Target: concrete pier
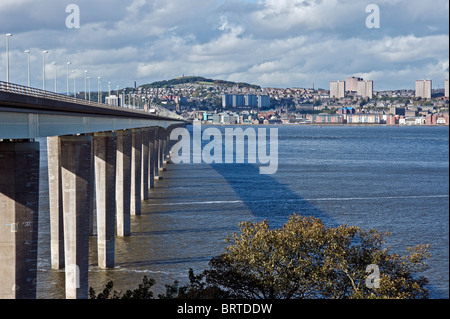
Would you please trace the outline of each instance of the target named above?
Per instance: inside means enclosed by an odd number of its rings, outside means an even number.
[[[103,133],[95,133],[93,137],[95,168],[96,202],[97,224],[98,261],[99,268],[114,268],[115,244],[115,235],[116,189],[116,172],[117,138],[115,133],[111,132],[105,132]]]
[[[150,189],[154,188],[155,182],[154,183],[155,177],[155,129],[151,129],[149,135],[150,133],[149,148],[149,187]]]
[[[90,203],[91,163],[91,136],[83,135],[79,136],[61,136],[61,171],[63,194],[64,226],[65,275],[66,281],[66,299],[88,299],[88,293],[89,239],[89,225],[90,221],[89,208]]]
[[[11,141],[0,141],[0,253],[0,299],[32,299],[36,298],[38,221],[39,193],[39,143],[29,140],[15,140]]]
[[[51,251],[51,263],[52,269],[64,269],[64,246],[63,211],[61,173],[61,158],[60,137],[47,137],[48,176],[49,190],[50,225],[50,229],[51,241],[50,245]]]
[[[141,164],[142,160],[141,156],[142,146],[142,129],[132,129],[132,140],[131,175],[131,196],[130,215],[140,215],[141,213]]]
[[[116,159],[117,163],[116,178],[116,208],[117,236],[127,236],[131,235],[130,224],[131,187],[131,154],[132,134],[130,130],[121,130],[116,132],[117,134],[117,155]]]
[[[150,132],[150,128],[142,128],[142,145],[141,154],[142,158],[141,167],[141,200],[147,200],[149,197],[149,185],[148,181],[149,169],[149,152]]]

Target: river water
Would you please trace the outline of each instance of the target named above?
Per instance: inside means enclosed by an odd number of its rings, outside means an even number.
[[[97,268],[96,237],[91,237],[89,283],[97,292],[110,280],[114,281],[116,291],[123,291],[137,287],[144,275],[156,280],[155,295],[164,292],[164,284],[171,284],[176,280],[186,283],[189,267],[199,272],[207,268],[210,259],[224,251],[226,237],[237,231],[239,222],[268,220],[271,226],[278,227],[285,223],[292,213],[321,218],[328,225],[346,224],[391,231],[387,245],[395,252],[404,253],[407,247],[419,244],[431,244],[430,269],[423,274],[430,280],[431,298],[449,298],[449,127],[348,126],[269,126],[278,129],[278,171],[272,175],[261,175],[256,164],[170,164],[150,192],[150,200],[142,203],[142,216],[132,216],[131,225],[132,237],[116,238],[116,265],[114,269],[104,270]],[[41,178],[38,271],[38,299],[64,298],[64,272],[50,269],[50,245],[46,146],[45,139],[41,139]],[[226,127],[218,127],[223,132]]]

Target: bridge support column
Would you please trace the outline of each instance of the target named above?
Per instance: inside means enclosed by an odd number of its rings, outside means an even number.
[[[117,235],[122,237],[125,236],[129,236],[131,232],[130,227],[131,184],[131,154],[132,134],[130,130],[117,131],[117,160],[116,183],[116,197]]]
[[[89,240],[90,208],[90,197],[93,195],[90,193],[91,173],[91,136],[84,135],[80,136],[61,136],[61,171],[63,194],[64,226],[65,275],[66,281],[66,299],[88,299],[88,293]]]
[[[142,129],[132,129],[132,147],[131,170],[131,206],[130,215],[141,215],[141,165],[142,157],[141,159],[142,141]]]
[[[155,162],[154,167],[154,178],[155,180],[159,180],[160,178],[159,173],[160,161],[159,148],[160,142],[159,138],[160,134],[160,128],[158,127],[155,128],[154,147],[154,158]]]
[[[155,172],[155,131],[154,129],[150,129],[149,136],[149,188],[154,188]]]
[[[49,201],[50,214],[51,258],[51,265],[52,269],[64,269],[64,239],[63,216],[63,201],[62,194],[61,171],[61,156],[60,137],[58,136],[47,138],[48,169]]]
[[[115,247],[115,219],[116,205],[115,201],[116,179],[116,158],[117,138],[115,133],[109,132],[103,133],[94,133],[93,140],[95,164],[96,205],[97,215],[97,232],[98,254],[98,267],[105,269],[114,267]]]
[[[149,171],[149,151],[150,129],[146,128],[142,128],[142,147],[141,151],[142,155],[141,170],[141,200],[147,200],[149,197],[149,186],[148,182],[149,178],[148,179]]]
[[[29,140],[18,140],[14,141],[0,141],[0,299],[36,299],[38,221],[39,193],[39,143]]]

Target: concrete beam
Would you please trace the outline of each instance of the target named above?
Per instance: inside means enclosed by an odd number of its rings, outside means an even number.
[[[24,141],[0,142],[0,266],[0,299],[36,299],[36,294],[38,227],[39,189],[39,143],[26,140]]]

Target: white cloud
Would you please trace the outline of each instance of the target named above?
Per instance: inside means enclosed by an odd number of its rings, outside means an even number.
[[[48,63],[54,60],[62,67],[58,71],[63,85],[64,63],[71,59],[74,69],[89,69],[92,74],[99,74],[122,86],[129,86],[135,80],[141,83],[171,78],[183,74],[193,74],[228,80],[244,81],[267,86],[310,86],[313,80],[317,86],[327,87],[329,81],[359,74],[376,81],[376,87],[391,88],[409,83],[428,74],[440,81],[448,77],[448,9],[448,1],[398,0],[377,0],[381,13],[381,29],[369,29],[365,27],[366,5],[374,1],[332,0],[267,0],[258,2],[246,0],[136,0],[128,2],[114,0],[78,1],[81,12],[81,28],[77,30],[65,28],[65,2],[58,1],[4,0],[0,2],[0,29],[15,34],[10,43],[12,76],[15,82],[26,83],[25,49],[32,49],[32,74],[37,84],[42,68],[40,50],[49,49]],[[3,77],[4,53],[0,57],[0,81]],[[0,41],[0,51],[4,52],[4,41]]]

